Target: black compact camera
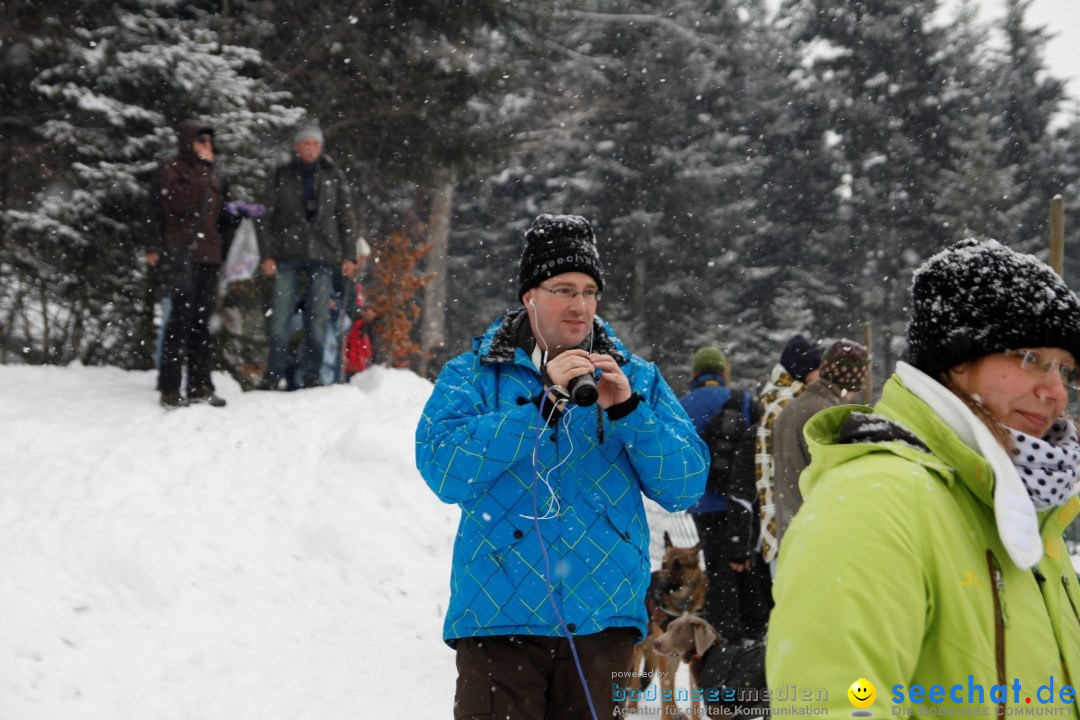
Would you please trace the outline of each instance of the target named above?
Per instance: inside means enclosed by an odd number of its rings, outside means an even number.
[[[569,383],[567,389],[570,395],[571,402],[578,406],[586,407],[593,405],[598,400],[598,391],[595,380],[592,373],[587,373],[572,379]]]

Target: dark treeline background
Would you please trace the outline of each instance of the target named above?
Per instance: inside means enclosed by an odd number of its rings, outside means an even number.
[[[863,323],[872,322],[878,380],[903,353],[904,308],[912,269],[947,243],[968,235],[988,236],[1045,258],[1047,204],[1055,193],[1066,196],[1068,218],[1076,218],[1080,157],[1080,120],[1064,114],[1064,89],[1042,62],[1047,29],[1030,26],[1023,0],[1006,0],[1006,16],[993,26],[981,24],[970,4],[948,14],[933,0],[783,0],[777,9],[760,0],[472,0],[356,0],[172,2],[0,1],[0,362],[105,363],[131,368],[150,366],[154,301],[140,252],[146,187],[155,163],[176,150],[172,128],[185,117],[201,116],[217,127],[223,167],[239,198],[258,201],[263,177],[287,148],[296,121],[316,117],[325,130],[327,150],[351,178],[359,224],[381,262],[399,240],[429,249],[421,271],[435,273],[425,291],[411,300],[377,285],[386,303],[414,303],[423,309],[411,335],[420,345],[419,363],[440,344],[458,353],[514,298],[522,234],[538,212],[576,212],[593,220],[609,277],[601,311],[634,351],[660,363],[678,388],[693,349],[712,342],[730,351],[738,382],[762,378],[790,333],[803,329],[820,337],[861,336]],[[256,366],[265,331],[258,321],[232,322],[231,364]],[[268,285],[264,280],[232,286],[223,304],[258,318]],[[1067,249],[1076,246],[1080,223],[1067,223]]]

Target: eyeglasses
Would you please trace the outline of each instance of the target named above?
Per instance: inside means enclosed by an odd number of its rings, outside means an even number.
[[[195,137],[194,142],[203,144],[212,142],[212,136],[208,134],[201,134]]]
[[[1019,357],[1021,368],[1030,372],[1045,375],[1049,374],[1054,371],[1055,366],[1057,366],[1057,372],[1065,386],[1072,389],[1077,389],[1078,375],[1075,367],[1063,364],[1055,359],[1044,359],[1038,352],[1030,350],[1004,350],[1003,354],[1013,357]]]
[[[548,288],[541,285],[537,287],[554,295],[561,301],[568,303],[576,299],[579,295],[583,297],[586,303],[593,303],[599,301],[601,297],[601,292],[592,288],[580,291],[567,287]]]

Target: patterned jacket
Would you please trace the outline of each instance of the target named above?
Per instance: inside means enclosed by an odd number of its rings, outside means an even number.
[[[806,389],[806,384],[794,378],[779,363],[774,366],[769,382],[760,395],[762,413],[757,430],[755,460],[756,482],[761,512],[762,553],[767,562],[774,560],[778,551],[777,528],[773,491],[775,479],[775,468],[773,454],[772,428],[780,412]]]
[[[644,599],[650,580],[649,538],[642,493],[672,512],[691,506],[703,493],[707,472],[706,449],[656,366],[630,354],[601,318],[595,318],[593,352],[611,354],[621,366],[640,402],[629,413],[614,419],[600,408],[570,406],[551,427],[542,420],[536,402],[544,391],[539,371],[515,338],[528,317],[520,307],[493,323],[471,352],[456,357],[443,367],[417,428],[416,463],[425,481],[441,500],[461,506],[461,518],[454,544],[450,602],[443,631],[448,644],[461,637],[520,634],[551,636],[562,634],[547,591],[550,582],[555,604],[572,633],[589,634],[613,627],[632,627],[643,637],[647,622]]]

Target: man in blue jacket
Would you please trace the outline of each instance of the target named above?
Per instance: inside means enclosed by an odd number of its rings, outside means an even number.
[[[454,717],[533,720],[589,717],[589,700],[598,718],[611,717],[618,704],[613,686],[625,685],[633,646],[646,632],[645,594],[650,581],[649,536],[642,500],[643,493],[673,512],[691,506],[702,494],[708,467],[703,443],[656,366],[629,353],[608,324],[594,314],[605,281],[592,227],[583,217],[540,215],[526,234],[517,294],[523,305],[494,322],[471,350],[444,365],[417,429],[417,465],[424,479],[442,501],[460,505],[462,514],[454,546],[450,602],[444,626],[444,640],[457,651],[458,678]],[[573,392],[576,379],[596,378],[595,406]]]

